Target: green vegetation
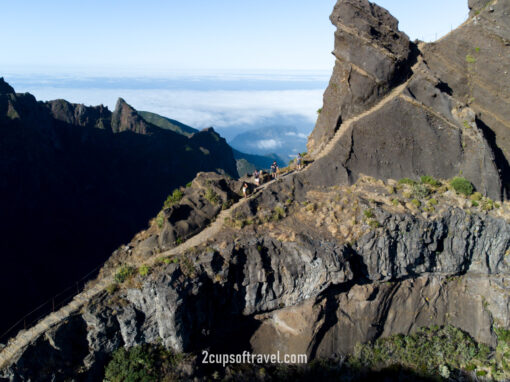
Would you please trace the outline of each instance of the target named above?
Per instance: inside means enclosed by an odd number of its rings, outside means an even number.
[[[211,188],[207,188],[206,192],[204,196],[211,204],[215,205],[219,203],[220,201],[220,199],[216,192]]]
[[[158,262],[166,264],[170,264],[172,261],[172,259],[168,257],[162,257],[158,259]]]
[[[122,347],[115,351],[111,360],[107,365],[105,369],[105,381],[112,382],[152,382],[177,380],[177,375],[174,375],[176,367],[183,360],[183,356],[167,350],[161,345],[142,344],[131,348],[127,350]]]
[[[122,381],[166,381],[185,380],[184,376],[177,373],[187,369],[186,365],[195,365],[195,371],[204,376],[204,380],[261,381],[301,381],[316,380],[339,381],[372,380],[446,380],[470,380],[477,376],[500,381],[509,380],[510,374],[509,360],[510,354],[510,330],[495,327],[497,345],[494,350],[483,344],[479,344],[468,334],[452,326],[432,326],[418,329],[413,335],[395,335],[385,338],[380,338],[372,343],[355,345],[354,353],[341,362],[333,359],[316,359],[303,366],[267,364],[263,365],[230,365],[227,378],[224,368],[202,368],[201,362],[193,363],[193,355],[177,354],[167,350],[162,346],[147,344],[136,346],[127,350],[122,347],[115,351],[105,369],[105,381],[113,382]],[[222,282],[223,277],[217,274],[215,278],[215,282]]]
[[[421,199],[427,197],[430,193],[429,189],[424,185],[422,184],[415,184],[414,186],[413,184],[412,195],[415,197],[413,198]]]
[[[273,211],[272,218],[273,221],[278,221],[285,217],[286,215],[284,208],[280,207],[281,206],[276,206]]]
[[[482,201],[482,203],[481,207],[483,211],[489,211],[493,210],[495,206],[493,200],[489,198],[486,198],[486,199]]]
[[[143,265],[138,268],[138,272],[140,275],[141,276],[147,276],[150,272],[151,271],[150,267],[146,265]]]
[[[416,199],[412,199],[411,202],[412,204],[418,208],[421,206],[421,202],[420,201]]]
[[[116,283],[122,283],[134,275],[136,271],[134,267],[130,266],[121,266],[123,267],[119,268],[114,278]]]
[[[456,192],[462,194],[466,196],[471,196],[469,195],[473,194],[474,188],[472,184],[466,179],[462,177],[454,177],[450,182],[450,184]]]
[[[466,62],[470,64],[476,63],[476,58],[469,54],[467,54],[466,57]]]
[[[186,188],[191,188],[192,184],[192,181],[191,181],[186,184]]]
[[[477,192],[473,193],[470,197],[471,200],[473,201],[477,201],[477,202],[482,200],[483,196],[480,192]]]
[[[160,229],[161,228],[162,228],[164,224],[165,219],[165,215],[163,211],[160,211],[157,216],[156,219],[156,223]]]
[[[432,198],[428,201],[428,203],[429,205],[434,206],[438,204],[438,201],[436,199]]]
[[[411,186],[416,184],[417,182],[409,178],[403,178],[399,180],[398,184],[402,185],[404,184],[411,185]]]
[[[111,295],[112,294],[116,292],[119,288],[119,287],[117,283],[113,283],[109,285],[108,285],[106,289],[107,293]]]
[[[475,50],[475,52],[479,53],[480,52],[480,48],[478,47],[476,47]]]
[[[369,226],[373,229],[379,228],[381,225],[378,221],[374,219],[370,219],[368,222]]]
[[[373,218],[374,216],[374,214],[372,210],[371,209],[367,209],[363,211],[364,215],[367,219]]]
[[[483,368],[489,354],[487,346],[478,344],[466,333],[459,329],[452,326],[441,327],[436,326],[427,328],[421,328],[413,335],[395,335],[390,337],[379,339],[372,344],[357,345],[353,356],[348,360],[352,366],[365,367],[372,369],[379,369],[396,365],[414,370],[423,376],[436,376],[440,375],[444,378],[449,378],[451,371],[470,368],[472,370]]]
[[[426,176],[421,176],[421,178],[420,179],[422,184],[427,184],[434,187],[438,187],[441,186],[441,182],[440,182],[431,176],[425,175]]]
[[[321,108],[320,107],[317,111],[317,114],[320,115],[323,109]]]
[[[463,122],[463,126],[467,129],[471,129],[471,124],[470,126],[469,122],[464,120]],[[465,147],[464,144],[463,147]]]
[[[172,194],[168,196],[164,203],[164,207],[165,209],[168,208],[177,203],[183,198],[183,194],[181,190],[177,189],[175,189],[172,193]]]
[[[397,199],[392,199],[392,201],[391,201],[394,206],[398,206],[400,205],[400,201]]]

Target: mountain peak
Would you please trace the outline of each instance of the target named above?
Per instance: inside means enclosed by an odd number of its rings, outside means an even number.
[[[11,94],[15,93],[15,90],[5,81],[3,77],[0,77],[0,94]]]
[[[115,133],[126,131],[130,131],[141,134],[149,134],[149,126],[142,117],[138,115],[137,111],[122,98],[118,98],[115,109],[112,115],[112,131]]]

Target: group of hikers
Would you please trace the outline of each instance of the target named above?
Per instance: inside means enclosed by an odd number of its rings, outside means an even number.
[[[280,172],[278,164],[275,159],[272,164],[270,168],[271,179],[276,179]],[[257,188],[261,185],[262,171],[255,170],[253,174],[254,182]],[[300,171],[303,167],[303,157],[299,152],[296,158],[296,169]],[[244,181],[242,188],[243,195],[246,199],[248,196],[248,192],[249,188],[248,184]]]

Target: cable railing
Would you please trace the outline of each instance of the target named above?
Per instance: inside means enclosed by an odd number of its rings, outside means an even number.
[[[105,264],[104,262],[89,272],[84,276],[74,283],[53,296],[22,317],[0,335],[0,344],[7,342],[9,338],[14,338],[19,331],[28,329],[49,314],[58,310],[69,303],[73,298],[84,290],[87,282],[93,278]]]

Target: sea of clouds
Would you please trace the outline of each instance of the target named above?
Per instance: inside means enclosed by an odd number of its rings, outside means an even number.
[[[318,109],[322,106],[322,95],[327,85],[328,73],[308,74],[289,75],[249,75],[185,76],[174,78],[123,78],[29,77],[14,76],[5,78],[18,92],[30,92],[39,100],[65,99],[71,102],[92,105],[104,104],[113,110],[118,98],[121,97],[138,110],[150,111],[176,120],[199,129],[212,126],[230,141],[240,134],[248,131],[278,126],[284,126],[286,130],[281,137],[260,140],[256,142],[251,142],[254,147],[258,147],[257,153],[276,151],[282,142],[291,137],[305,142],[315,123]]]

